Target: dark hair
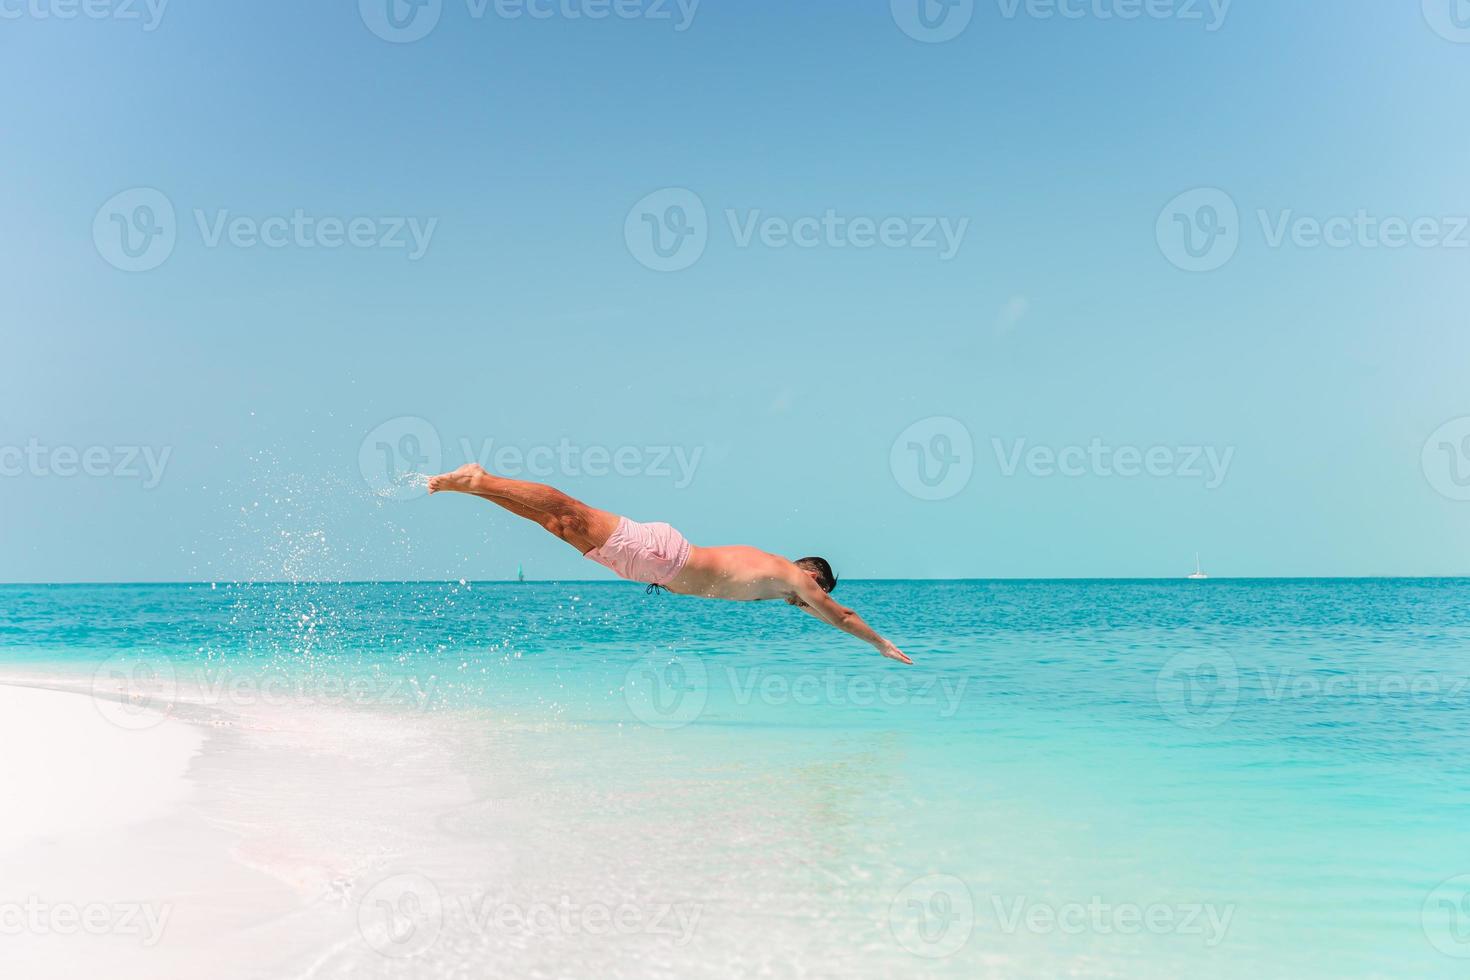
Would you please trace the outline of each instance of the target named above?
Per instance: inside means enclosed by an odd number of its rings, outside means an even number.
[[[796,566],[815,573],[817,582],[827,594],[832,592],[837,583],[837,577],[827,560],[823,558],[814,556],[802,558],[795,562]]]

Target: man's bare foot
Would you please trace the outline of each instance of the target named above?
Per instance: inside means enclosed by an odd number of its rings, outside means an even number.
[[[474,480],[479,477],[487,475],[485,470],[477,463],[468,463],[450,472],[428,478],[428,492],[431,494],[439,492],[469,492]]]

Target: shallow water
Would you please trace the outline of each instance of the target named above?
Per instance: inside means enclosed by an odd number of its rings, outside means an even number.
[[[908,669],[780,604],[724,604],[657,595],[620,583],[252,585],[0,587],[0,675],[46,675],[216,724],[222,738],[199,765],[206,812],[233,820],[238,858],[293,884],[306,908],[338,910],[341,935],[291,964],[301,976],[523,975],[934,975],[1178,977],[1462,976],[1470,959],[1470,843],[1470,582],[1456,580],[843,583],[838,594],[916,659]]]

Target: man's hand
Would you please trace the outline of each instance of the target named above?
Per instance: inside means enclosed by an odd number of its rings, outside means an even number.
[[[907,665],[912,665],[913,661],[893,644],[885,640],[879,649],[883,656]]]

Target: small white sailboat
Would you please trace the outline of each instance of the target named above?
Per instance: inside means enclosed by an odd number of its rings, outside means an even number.
[[[1188,580],[1205,580],[1209,578],[1207,574],[1203,572],[1200,563],[1199,555],[1197,552],[1196,557],[1196,568],[1194,572],[1188,576]]]

